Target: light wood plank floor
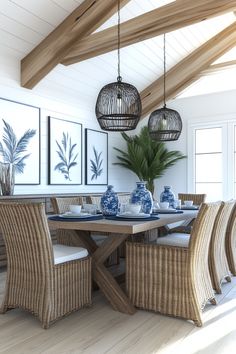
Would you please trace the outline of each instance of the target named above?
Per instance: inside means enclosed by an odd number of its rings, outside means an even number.
[[[41,329],[39,321],[32,315],[18,309],[9,311],[5,314],[0,316],[0,353],[17,354],[37,353],[66,354],[78,353],[95,354],[111,353],[144,354],[158,353],[165,354],[213,354],[231,354],[236,353],[236,278],[233,278],[232,283],[223,285],[223,294],[217,296],[218,306],[209,305],[204,312],[204,327],[196,328],[192,322],[160,315],[151,312],[139,311],[133,316],[126,315],[113,311],[100,292],[95,292],[93,307],[81,310],[59,321],[48,330]],[[3,296],[6,273],[0,272],[0,302]]]

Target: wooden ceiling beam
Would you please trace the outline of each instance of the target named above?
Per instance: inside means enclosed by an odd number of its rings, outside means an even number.
[[[117,2],[113,0],[84,0],[84,2],[73,11],[67,18],[21,61],[21,85],[26,88],[32,88],[52,70],[64,57],[70,50],[77,40],[87,36],[98,28],[117,11]],[[121,0],[121,7],[126,4],[131,0]]]
[[[166,73],[166,100],[172,99],[174,97],[184,89],[198,79],[201,72],[209,68],[210,65],[220,57],[236,45],[236,22],[235,22],[216,35],[198,48],[172,68]],[[163,102],[163,75],[141,92],[142,106],[142,119],[155,109],[157,109]]]
[[[215,64],[210,65],[207,69],[203,70],[199,75],[199,77],[201,76],[205,76],[210,74],[213,73],[220,71],[229,69],[233,67],[236,67],[236,60],[232,60],[230,61],[222,62]]]
[[[123,47],[178,29],[210,18],[216,16],[232,11],[236,9],[236,0],[178,0],[176,1],[129,20],[121,24],[121,47]],[[113,50],[117,48],[117,25],[96,33],[95,33],[77,41],[77,42],[71,50],[64,58],[61,63],[65,65],[69,65]]]

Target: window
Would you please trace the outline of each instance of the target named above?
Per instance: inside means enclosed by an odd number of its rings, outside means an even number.
[[[188,191],[196,193],[207,193],[207,201],[226,200],[233,198],[236,198],[236,121],[230,120],[226,122],[219,122],[219,124],[210,122],[201,124],[201,123],[189,125],[189,135],[188,149],[189,153],[188,170]]]
[[[195,130],[195,193],[206,193],[207,191],[208,198],[212,200],[217,199],[223,199],[222,180],[222,130],[221,126],[216,128],[198,129]]]

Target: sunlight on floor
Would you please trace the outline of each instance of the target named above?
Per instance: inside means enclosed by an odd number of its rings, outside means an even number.
[[[182,338],[167,346],[160,351],[155,352],[160,354],[170,354],[174,353],[189,354],[206,353],[210,354],[214,352],[214,354],[218,353],[221,354],[225,353],[230,354],[235,352],[235,341],[234,339],[231,344],[231,336],[235,339],[236,329],[236,299],[229,299],[213,311],[206,312],[204,321],[205,321],[203,328],[193,328],[192,332],[184,338]],[[226,347],[222,348],[220,344],[222,339],[228,336],[229,338],[229,344],[226,349]],[[229,351],[232,343],[232,350],[234,346],[234,351]],[[225,346],[225,342],[223,345]]]

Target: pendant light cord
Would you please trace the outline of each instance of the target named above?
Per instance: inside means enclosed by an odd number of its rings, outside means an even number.
[[[118,75],[117,80],[118,82],[122,81],[122,78],[120,74],[120,0],[118,0],[118,49],[117,53],[118,57]]]
[[[164,43],[163,44],[164,60],[164,79],[163,77],[164,83],[164,108],[166,108],[166,41],[165,34],[164,32],[163,39]]]

